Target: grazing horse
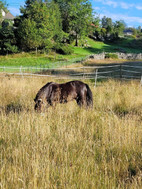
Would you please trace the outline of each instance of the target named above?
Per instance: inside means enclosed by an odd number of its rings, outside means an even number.
[[[35,102],[35,110],[40,111],[41,111],[45,104],[48,105],[52,106],[57,103],[67,103],[67,102],[75,99],[77,103],[79,106],[83,106],[88,108],[93,106],[93,100],[92,93],[88,85],[80,81],[71,81],[66,83],[60,84],[52,82],[50,82],[43,86],[38,92],[34,100]]]

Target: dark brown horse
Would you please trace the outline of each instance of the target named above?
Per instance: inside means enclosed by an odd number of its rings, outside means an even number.
[[[92,107],[93,105],[93,100],[92,93],[88,85],[80,81],[71,81],[66,83],[60,84],[52,82],[50,82],[43,86],[38,92],[34,100],[35,102],[35,110],[40,111],[46,106],[44,105],[49,105],[51,106],[57,103],[67,103],[67,102],[75,99],[78,105],[81,106],[88,107]]]

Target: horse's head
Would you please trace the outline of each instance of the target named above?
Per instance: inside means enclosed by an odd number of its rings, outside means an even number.
[[[34,108],[37,112],[41,112],[43,101],[41,98],[39,99],[34,99],[35,103],[35,107]]]

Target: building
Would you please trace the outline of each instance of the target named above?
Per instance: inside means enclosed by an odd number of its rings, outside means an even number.
[[[130,29],[126,29],[123,31],[124,35],[129,36],[133,35],[133,31]]]
[[[2,16],[4,21],[5,19],[13,21],[15,17],[9,12],[6,13],[3,9],[2,12]]]

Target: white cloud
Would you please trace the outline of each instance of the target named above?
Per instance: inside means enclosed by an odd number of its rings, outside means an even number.
[[[119,3],[121,4],[119,4],[122,9],[128,9],[134,7],[134,4],[130,4],[122,2]]]
[[[108,1],[104,1],[104,4],[111,6],[113,6],[115,9],[118,5],[118,3],[110,0],[106,0]]]
[[[134,26],[136,22],[139,26],[140,25],[142,24],[142,17],[138,17],[125,15],[119,14],[113,14],[109,12],[104,12],[106,13],[100,14],[101,19],[104,15],[105,16],[112,18],[113,21],[124,20],[125,23],[129,26]]]
[[[99,2],[105,5],[113,6],[115,9],[118,5],[118,3],[114,1],[110,0],[95,0],[93,1]]]
[[[136,5],[136,9],[141,10],[142,10],[142,6]]]
[[[94,10],[100,10],[102,8],[98,7],[94,7]]]
[[[112,6],[113,8],[120,7],[123,9],[127,9],[134,8],[138,10],[142,10],[142,5],[134,4],[126,3],[122,1],[118,2],[111,0],[94,0],[94,2],[99,2],[103,4],[104,5]]]

